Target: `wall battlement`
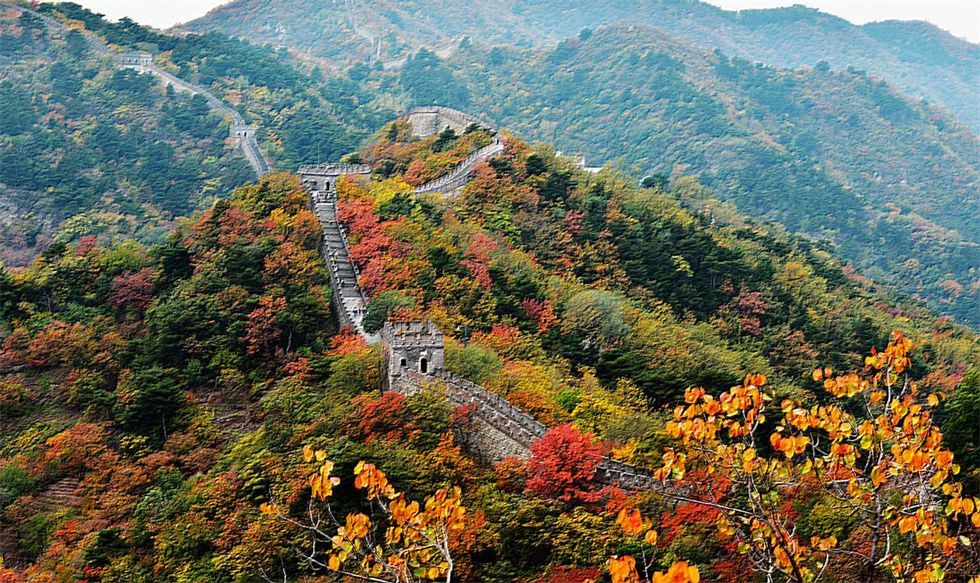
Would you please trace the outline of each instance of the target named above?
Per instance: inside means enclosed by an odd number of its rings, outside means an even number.
[[[304,186],[310,190],[322,193],[333,193],[338,179],[343,176],[349,175],[368,176],[371,172],[371,166],[364,164],[317,164],[300,166],[298,173]]]
[[[455,406],[472,408],[473,425],[464,437],[464,444],[487,462],[497,462],[508,456],[529,457],[531,444],[545,435],[546,427],[496,393],[445,371],[445,340],[442,332],[430,321],[387,321],[379,336],[366,334],[362,322],[369,300],[357,284],[358,271],[349,258],[349,250],[345,231],[337,220],[335,184],[341,175],[370,175],[370,166],[343,164],[303,165],[299,171],[303,185],[310,191],[310,207],[319,217],[324,234],[321,252],[330,272],[330,281],[340,323],[354,329],[368,342],[380,340],[382,344],[382,389],[410,395],[433,385],[439,385],[447,400]],[[664,486],[647,472],[634,466],[604,457],[596,467],[596,479],[601,483],[631,490],[663,490]],[[503,143],[496,137],[490,145],[473,154],[449,174],[416,190],[416,194],[428,192],[448,192],[465,184],[476,163],[503,152]],[[473,122],[488,127],[474,117],[446,108],[417,108],[409,115],[420,122],[419,128],[435,119],[435,126],[446,120],[463,130]]]
[[[412,135],[419,138],[423,138],[440,132],[447,128],[451,128],[458,134],[462,134],[471,124],[486,129],[492,129],[490,125],[473,116],[451,108],[439,106],[414,107],[408,114],[406,118],[412,126]]]

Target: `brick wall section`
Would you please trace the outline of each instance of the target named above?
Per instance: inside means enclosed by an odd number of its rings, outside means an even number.
[[[409,395],[436,381],[445,387],[447,399],[455,406],[476,405],[474,413],[478,423],[474,433],[474,443],[469,444],[486,461],[495,463],[510,455],[527,459],[530,454],[530,444],[545,434],[547,428],[500,396],[480,386],[450,373],[438,373],[427,375],[405,370],[402,374],[403,385],[395,389]],[[625,490],[638,490],[661,491],[665,488],[647,472],[633,465],[603,457],[596,469],[596,478],[600,483],[619,487]]]
[[[498,156],[504,152],[504,145],[498,137],[494,136],[492,143],[480,149],[472,154],[450,172],[413,190],[413,196],[435,193],[450,193],[463,187],[469,180],[471,173],[479,162]]]
[[[473,116],[451,108],[438,106],[412,108],[407,117],[413,128],[412,135],[423,138],[440,132],[447,127],[452,128],[457,134],[461,134],[471,125],[475,124],[479,127],[490,129],[489,125]]]

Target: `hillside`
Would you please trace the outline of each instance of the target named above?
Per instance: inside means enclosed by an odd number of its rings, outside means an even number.
[[[0,90],[6,127],[0,128],[1,258],[13,265],[27,264],[50,240],[53,227],[61,224],[60,238],[71,241],[88,234],[160,240],[173,216],[186,216],[251,178],[232,139],[228,139],[229,106],[257,127],[262,152],[275,168],[296,168],[302,161],[340,157],[391,116],[357,104],[368,100],[352,81],[322,81],[318,71],[303,68],[270,49],[253,46],[215,34],[171,37],[126,20],[113,24],[76,3],[40,4],[37,11],[62,23],[51,27],[10,4],[1,4],[4,19],[0,45],[4,83]],[[158,71],[204,88],[226,104],[223,111],[210,111],[204,99],[166,88],[157,77],[115,67],[110,56],[125,51],[150,52]],[[84,32],[66,32],[65,26]]]
[[[220,31],[255,42],[291,47],[305,55],[343,62],[374,58],[380,53],[382,60],[402,57],[420,47],[447,44],[463,35],[480,45],[507,44],[526,46],[553,45],[585,28],[594,28],[602,24],[625,22],[656,26],[671,35],[708,49],[717,48],[729,55],[780,67],[812,66],[826,60],[833,69],[858,68],[881,77],[907,93],[941,105],[975,131],[980,131],[980,107],[976,99],[976,88],[980,82],[980,46],[956,38],[927,23],[894,21],[857,26],[839,18],[800,6],[762,10],[726,11],[703,2],[683,0],[633,0],[611,3],[598,3],[587,0],[520,0],[509,2],[486,0],[462,3],[455,0],[418,0],[411,2],[391,2],[384,0],[354,0],[342,2],[235,0],[182,27],[194,31]]]
[[[227,140],[228,121],[210,112],[204,100],[168,90],[133,71],[116,68],[110,59],[91,51],[80,34],[49,29],[39,19],[4,4],[0,7],[0,134],[0,260],[23,264],[49,242],[53,227],[65,221],[59,235],[69,241],[85,235],[130,236],[152,241],[161,240],[172,217],[186,214],[216,195],[248,180],[251,172]]]
[[[445,103],[485,113],[487,119],[538,140],[551,141],[564,151],[584,154],[591,165],[611,163],[635,175],[694,173],[716,196],[735,202],[744,213],[779,222],[792,231],[835,242],[841,256],[855,263],[867,275],[924,298],[966,322],[980,323],[976,269],[980,264],[980,239],[974,226],[980,218],[980,144],[975,135],[940,110],[909,99],[881,81],[858,72],[834,72],[822,67],[791,70],[765,67],[697,49],[649,27],[605,26],[586,36],[571,39],[552,49],[465,48],[444,63],[423,52],[397,73],[373,73],[372,84],[392,87],[395,76],[408,103]]]
[[[916,347],[906,373],[928,395],[951,395],[944,424],[958,452],[972,452],[969,418],[955,413],[978,391],[975,374],[960,382],[980,362],[974,335],[910,301],[879,291],[806,241],[751,222],[714,200],[722,221],[684,208],[699,191],[693,179],[676,179],[673,189],[639,188],[617,174],[588,175],[547,146],[533,147],[506,135],[502,155],[478,165],[469,184],[456,197],[414,197],[413,187],[450,169],[492,138],[483,130],[412,140],[406,122],[395,122],[359,153],[375,170],[369,181],[342,180],[337,189],[338,211],[370,302],[367,319],[428,319],[446,332],[445,368],[490,390],[553,429],[527,462],[511,458],[493,467],[466,450],[466,436],[477,428],[466,406],[451,411],[435,386],[411,395],[379,392],[381,350],[336,327],[329,313],[328,271],[318,253],[322,232],[296,176],[269,173],[181,226],[160,246],[80,244],[52,249],[20,275],[0,271],[0,547],[4,581],[43,581],[47,573],[96,581],[253,581],[260,572],[296,580],[311,573],[296,551],[309,545],[303,522],[329,495],[334,512],[376,512],[390,503],[391,520],[401,524],[454,503],[451,551],[456,579],[580,581],[601,576],[610,556],[641,551],[621,516],[634,508],[655,519],[660,539],[651,566],[661,570],[681,556],[706,579],[765,580],[735,541],[713,534],[718,515],[667,503],[655,493],[601,488],[590,469],[601,454],[653,469],[672,457],[669,406],[692,402],[691,384],[715,393],[743,384],[768,385],[766,400],[852,409],[861,404],[810,373],[816,365],[861,372],[870,346],[884,347],[892,330],[903,332]],[[789,490],[783,477],[768,497],[784,496],[795,537],[833,536],[844,552],[863,548],[864,527],[806,479]],[[857,581],[867,565],[851,555],[830,554],[836,581]],[[924,555],[905,523],[886,527],[914,559]],[[419,501],[439,488],[458,486],[460,491],[416,507],[395,494],[387,480]],[[955,536],[947,552],[951,577],[972,567]],[[360,514],[338,525],[358,540],[370,527]],[[448,566],[437,563],[423,577],[441,580]],[[906,424],[930,429],[928,417]],[[385,545],[402,544],[390,529]],[[964,475],[977,470],[963,455]]]

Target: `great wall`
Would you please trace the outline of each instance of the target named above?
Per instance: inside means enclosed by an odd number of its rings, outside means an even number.
[[[363,326],[369,299],[359,285],[359,270],[351,259],[346,231],[337,217],[336,181],[344,176],[369,176],[370,166],[358,164],[319,164],[300,167],[298,174],[310,194],[310,208],[318,216],[323,235],[319,249],[328,271],[333,298],[332,303],[340,324],[354,330],[368,343],[382,342],[383,389],[409,394],[437,384],[451,405],[471,408],[474,423],[463,437],[465,445],[487,462],[496,462],[508,456],[529,457],[531,443],[545,435],[547,428],[497,394],[444,370],[444,335],[430,322],[386,322],[380,334],[368,333]],[[182,80],[156,66],[150,53],[116,53],[88,33],[82,35],[91,49],[101,55],[111,57],[117,66],[155,75],[177,90],[202,95],[212,109],[231,117],[230,136],[234,138],[258,177],[270,168],[257,145],[254,126],[248,125],[239,113],[201,87]],[[460,134],[473,127],[492,130],[490,126],[477,118],[450,108],[433,106],[415,108],[406,115],[416,137],[426,137],[449,128]],[[504,153],[504,143],[495,133],[490,144],[476,151],[445,175],[414,189],[412,196],[442,193],[447,196],[463,188],[478,164]],[[665,487],[647,472],[634,466],[604,457],[596,468],[596,479],[601,483],[631,490],[661,490]],[[62,34],[69,30],[62,22],[23,7],[0,3],[31,14]]]
[[[341,325],[352,328],[369,343],[382,342],[382,389],[410,395],[430,386],[437,387],[452,405],[471,409],[473,423],[461,437],[465,446],[488,463],[497,462],[508,456],[529,457],[531,443],[545,435],[546,427],[496,393],[445,370],[444,334],[431,322],[386,322],[379,335],[366,333],[362,321],[367,312],[369,298],[359,286],[357,266],[350,260],[348,239],[342,225],[337,219],[336,181],[345,176],[369,176],[371,167],[365,165],[320,164],[300,167],[299,173],[303,185],[310,193],[310,206],[318,216],[323,230],[321,253],[328,270],[334,298],[333,305]],[[635,466],[604,457],[596,468],[596,481],[630,490],[663,490],[664,486],[649,473]],[[413,194],[450,193],[464,186],[473,170],[481,162],[503,153],[505,144],[495,136],[490,145],[476,152],[444,176],[415,190]],[[490,127],[471,116],[446,108],[419,108],[409,113],[408,120],[421,119],[420,128],[413,128],[413,135],[424,138],[448,127],[460,131],[474,123],[486,129]]]
[[[255,126],[247,124],[243,117],[235,110],[217,98],[206,89],[197,85],[180,79],[154,64],[152,55],[148,53],[116,53],[100,40],[87,31],[79,31],[87,45],[92,51],[104,57],[110,57],[116,66],[137,71],[141,73],[150,73],[162,80],[164,84],[172,86],[176,90],[203,96],[210,108],[232,119],[228,136],[233,138],[257,177],[268,171],[269,166],[259,147],[255,134],[256,130]],[[73,29],[56,19],[24,7],[0,2],[0,6],[12,8],[23,13],[27,13],[43,22],[48,30],[64,34]]]

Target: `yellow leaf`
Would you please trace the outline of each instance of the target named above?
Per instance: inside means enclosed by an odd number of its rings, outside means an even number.
[[[303,456],[306,463],[310,462],[313,457],[313,449],[309,445],[305,445],[303,449]]]
[[[656,531],[651,529],[651,530],[647,531],[644,537],[644,541],[651,545],[655,546],[657,544],[658,536]]]
[[[317,461],[322,461],[327,457],[327,453],[323,450],[318,450],[314,453]]]

